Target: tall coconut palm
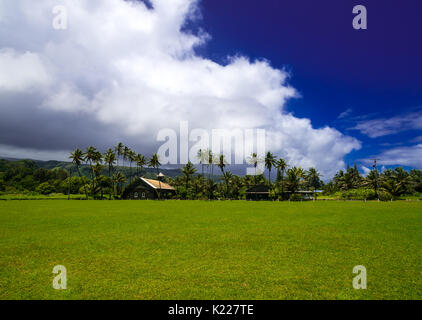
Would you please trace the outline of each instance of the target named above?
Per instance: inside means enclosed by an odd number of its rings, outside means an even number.
[[[141,169],[142,172],[144,167],[145,166],[147,165],[147,161],[144,155],[140,154],[137,154],[135,158],[136,164],[138,166],[136,167]],[[139,170],[137,170],[137,174],[139,177]]]
[[[113,169],[113,165],[115,164],[116,160],[116,155],[114,151],[110,147],[104,155],[104,160],[105,162],[108,166],[108,176],[111,180],[111,176]],[[111,193],[110,191],[109,199],[111,200]]]
[[[122,155],[123,154],[124,146],[122,142],[120,142],[115,146],[115,150],[117,157],[117,167],[119,167],[119,159]]]
[[[94,167],[94,163],[98,163],[102,162],[102,155],[95,147],[91,146],[89,147],[88,147],[85,153],[86,154],[85,159],[85,160],[90,167],[91,177],[91,188],[92,194],[94,197],[95,185],[95,181],[94,176],[95,178]]]
[[[122,154],[123,166],[124,168],[125,166],[125,161],[127,160],[130,149],[128,146],[124,146]]]
[[[72,172],[72,167],[69,168],[68,177],[68,200],[70,200],[71,188]]]
[[[254,152],[248,157],[247,161],[249,165],[253,165],[255,169],[255,173],[253,178],[254,184],[255,185],[256,185],[258,180],[257,173],[257,169],[260,162],[262,161],[258,155]]]
[[[93,166],[93,171],[95,176],[95,180],[99,180],[99,178],[103,169],[104,169],[104,166],[98,162]],[[96,184],[93,184],[93,188],[95,188],[92,192],[95,198],[96,194],[97,186]],[[103,198],[103,189],[100,183],[101,199],[102,200]]]
[[[226,184],[226,192],[225,196],[230,198],[232,196],[237,194],[237,187],[236,183],[232,183],[235,178],[235,176],[229,171],[225,171],[223,175],[224,175],[224,179]],[[230,189],[229,187],[230,184]]]
[[[200,164],[202,168],[202,176],[204,176],[204,166],[207,162],[207,152],[204,150],[200,149],[197,154],[197,158],[200,162]]]
[[[86,165],[89,165],[90,171],[91,184],[93,184],[94,178],[93,166],[93,162],[95,157],[95,154],[97,151],[96,147],[90,146],[86,149],[85,154],[85,159]],[[91,194],[93,188],[91,186]]]
[[[208,149],[206,152],[207,158],[206,158],[208,170],[208,179],[210,179],[210,173],[211,173],[213,177],[213,173],[214,159],[214,155],[212,151],[213,150]]]
[[[223,153],[219,157],[217,166],[219,167],[220,171],[221,171],[226,184],[226,197],[229,190],[228,189],[229,187],[228,180],[225,173],[225,169],[227,162]]]
[[[255,176],[257,173],[257,167],[259,163],[259,158],[257,154],[258,153],[253,153],[248,157],[247,161],[249,165],[253,165],[255,169]]]
[[[122,189],[122,184],[126,182],[127,180],[125,176],[122,172],[119,171],[113,175],[113,181],[116,186],[116,195],[120,195],[121,197]]]
[[[159,173],[159,168],[161,165],[160,160],[158,154],[154,153],[148,163],[150,167],[156,168],[157,178],[159,182],[159,188],[158,197],[160,200],[161,196],[161,182],[159,178],[158,179]]]
[[[80,169],[81,164],[85,161],[85,155],[83,151],[77,148],[72,152],[69,158],[70,159],[72,160],[72,163],[76,165],[79,177],[82,179],[82,175]],[[88,199],[88,194],[85,183],[84,185],[84,189],[86,197],[87,201]]]
[[[109,178],[111,178],[111,174],[113,169],[113,167],[116,161],[116,155],[114,151],[110,147],[104,155],[104,161],[108,166],[108,174]]]
[[[96,156],[97,150],[95,147],[91,146],[90,146],[86,149],[85,154],[85,161],[90,167],[91,180],[92,179],[93,179],[94,174],[93,169],[93,163]]]
[[[275,166],[277,169],[279,173],[280,171],[281,175],[281,186],[282,188],[281,193],[283,198],[284,194],[284,178],[285,170],[287,169],[288,165],[286,161],[282,158],[281,158],[277,161],[276,162]]]
[[[130,166],[129,182],[131,182],[133,174],[132,173],[132,163],[136,161],[136,154],[133,150],[129,149],[127,155],[127,159],[129,160]]]
[[[271,152],[267,152],[264,162],[265,162],[265,166],[268,170],[268,178],[269,186],[271,186],[271,171],[273,166],[275,166],[276,162],[276,157]]]

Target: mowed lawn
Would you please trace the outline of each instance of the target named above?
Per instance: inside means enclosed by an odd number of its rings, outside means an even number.
[[[422,299],[422,202],[367,203],[361,202],[314,202],[303,203],[175,201],[155,202],[145,201],[0,201],[0,299]],[[67,268],[68,290],[57,291],[52,288],[52,270],[55,265],[63,265]],[[352,288],[353,268],[356,264],[367,267],[367,290],[356,290]]]

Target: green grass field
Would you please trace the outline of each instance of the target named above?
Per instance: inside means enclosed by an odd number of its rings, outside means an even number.
[[[128,201],[0,201],[0,299],[422,299],[422,202],[367,203],[361,202],[331,202],[303,203],[174,201],[158,202]],[[58,291],[52,288],[52,270],[55,265],[64,265],[67,269],[67,290]],[[352,288],[353,268],[357,265],[365,265],[368,275],[368,290],[356,290]]]
[[[0,194],[0,200],[68,200],[68,195],[58,193],[58,194],[45,195],[39,194],[34,194],[5,194],[4,195]],[[69,198],[76,200],[83,200],[86,198],[85,195],[76,195],[72,194]]]

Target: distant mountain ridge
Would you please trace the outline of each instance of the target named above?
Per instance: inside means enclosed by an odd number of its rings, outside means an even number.
[[[76,168],[74,164],[70,162],[53,160],[45,161],[41,160],[29,159],[21,159],[6,157],[0,157],[0,159],[5,160],[11,162],[28,161],[32,161],[37,167],[49,170],[58,169],[64,169],[72,173],[72,175],[76,175]],[[158,170],[166,176],[171,177],[176,177],[182,174],[179,169],[169,169],[161,168]],[[129,167],[125,165],[117,167],[127,176],[131,175],[135,175],[137,171],[136,166]],[[143,168],[141,174],[150,177],[156,176],[156,169],[152,168]],[[83,164],[81,167],[81,174],[90,177],[90,172],[89,165]],[[108,175],[108,166],[104,164],[104,169],[102,173],[105,175]],[[116,167],[113,168],[116,169]]]

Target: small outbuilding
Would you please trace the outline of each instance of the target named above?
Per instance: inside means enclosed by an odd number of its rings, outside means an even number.
[[[167,199],[172,198],[176,193],[174,188],[168,184],[159,180],[147,179],[143,177],[139,178],[129,186],[126,189],[124,193],[124,199],[141,200]]]
[[[258,201],[263,200],[269,200],[270,198],[269,186],[262,184],[261,185],[257,185],[250,188],[246,190],[246,200]]]

